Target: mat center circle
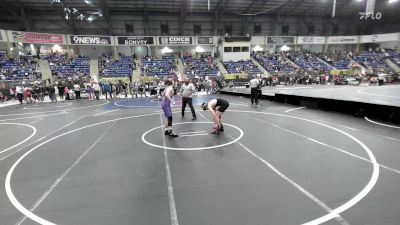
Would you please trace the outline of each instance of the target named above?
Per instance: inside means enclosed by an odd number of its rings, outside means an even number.
[[[223,147],[235,143],[243,137],[243,130],[233,124],[223,123],[225,131],[218,134],[211,134],[212,122],[182,122],[180,123],[175,123],[173,129],[180,136],[176,138],[171,138],[163,133],[163,129],[164,125],[155,127],[142,134],[142,141],[148,145],[157,148],[162,149],[186,151],[203,150],[213,149]]]

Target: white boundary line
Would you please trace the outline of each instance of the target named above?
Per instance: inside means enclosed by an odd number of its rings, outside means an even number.
[[[182,137],[199,136],[209,135],[207,134],[209,133],[200,133],[196,134],[191,134],[179,135]]]
[[[145,132],[142,136],[142,141],[150,146],[162,149],[166,148],[166,149],[170,150],[189,151],[203,150],[212,149],[223,147],[234,143],[241,139],[243,136],[243,131],[239,128],[236,126],[229,124],[224,123],[224,125],[234,128],[238,130],[240,134],[237,138],[229,142],[223,144],[212,146],[205,147],[189,148],[180,148],[170,147],[153,144],[146,140],[145,136],[152,131],[163,127],[164,126],[159,126],[151,129]],[[173,125],[184,124],[200,123],[205,124],[205,123],[209,124],[213,122],[182,122],[180,123],[176,123]]]
[[[265,121],[258,118],[255,120],[259,120],[262,123],[267,124],[273,126],[277,128],[293,134],[304,138],[308,140],[326,147],[339,151],[355,158],[365,161],[369,163],[372,163],[372,161],[365,158],[349,152],[331,145],[325,143],[309,137],[293,131],[282,127]],[[381,164],[379,164],[379,166],[390,171],[400,174],[400,170],[397,170],[388,166]]]
[[[383,138],[395,141],[400,142],[400,139],[392,138],[392,137],[377,135]]]
[[[273,113],[263,112],[250,111],[230,110],[230,112],[234,112],[249,113],[269,115],[274,115],[282,117],[291,118],[297,119],[310,122],[316,124],[329,128],[343,134],[351,139],[357,143],[365,150],[369,157],[373,165],[373,171],[370,179],[366,186],[355,196],[351,199],[345,203],[338,207],[332,210],[332,212],[308,222],[304,223],[304,225],[314,225],[323,223],[333,218],[337,215],[347,210],[355,205],[365,197],[373,188],[377,182],[379,175],[379,165],[374,155],[370,149],[363,143],[359,140],[353,136],[341,130],[331,126],[315,121],[299,117],[287,115]]]
[[[151,113],[149,114],[145,114],[139,115],[120,118],[114,119],[109,120],[84,126],[67,132],[61,134],[47,140],[37,145],[28,151],[19,158],[11,167],[7,174],[5,181],[5,188],[7,196],[15,208],[30,219],[40,224],[45,225],[56,225],[49,221],[38,216],[23,206],[18,200],[15,196],[12,190],[11,185],[11,181],[12,175],[15,169],[24,158],[37,149],[43,145],[61,137],[72,133],[81,130],[91,127],[111,122],[116,121],[127,119],[136,118],[154,115],[160,115],[156,113]]]
[[[107,111],[93,115],[93,116],[97,117],[96,116],[102,115],[108,113],[119,111],[121,109],[115,109],[117,110],[113,110]]]
[[[277,88],[274,90],[289,90],[304,89],[312,89],[312,87],[295,87],[293,88]]]
[[[8,119],[0,120],[0,122],[7,121],[12,121],[25,119],[36,118],[47,117],[57,115],[65,114],[68,112],[63,111],[62,112],[53,114],[43,115],[34,116],[28,117],[16,118]]]
[[[55,133],[63,129],[80,120],[86,116],[82,116],[84,117],[81,117],[67,124],[51,133],[48,134],[38,139],[26,146],[19,149],[11,154],[8,155],[2,158],[0,158],[0,162],[1,161],[11,156],[27,147],[28,147],[38,142]]]
[[[184,132],[180,133],[181,135],[192,134],[204,133],[207,131],[196,131],[194,132]]]
[[[72,105],[72,103],[54,103],[57,104],[61,104],[63,105],[59,105],[50,107],[35,107],[25,106],[24,109],[36,110],[39,109],[55,108],[59,108]]]
[[[114,105],[119,107],[134,108],[152,108],[161,107],[161,103],[160,105],[150,106],[139,106],[141,105],[135,106],[136,105],[130,106],[125,105],[117,104],[121,102],[127,101],[130,99],[124,99],[126,100],[122,100],[114,102]]]
[[[370,95],[383,97],[396,98],[400,98],[399,96],[392,96],[388,95],[376,94],[367,93],[363,92],[365,90],[358,90],[359,93],[367,95]]]
[[[35,135],[37,131],[35,127],[28,124],[18,123],[0,123],[0,125],[18,125],[28,127],[32,129],[33,131],[31,135],[22,141],[21,141],[18,143],[10,147],[0,151],[0,155],[1,154],[10,150],[24,143],[29,140]]]
[[[288,113],[293,111],[303,109],[307,107],[297,107],[299,108],[289,109],[291,110],[286,110],[285,113]]]
[[[176,206],[175,201],[173,189],[172,179],[170,169],[168,157],[168,153],[166,147],[165,149],[166,144],[165,140],[163,123],[162,118],[162,114],[158,114],[160,115],[160,120],[162,128],[161,130],[161,134],[163,142],[164,148],[164,156],[165,166],[167,177],[168,190],[169,202],[170,209],[171,223],[173,225],[179,225],[177,214]]]
[[[130,105],[125,105],[117,104],[124,101],[129,101],[132,99],[124,99],[126,100],[122,100],[114,102],[114,105],[119,107],[134,108],[157,108],[162,107],[161,101],[158,103],[160,103],[159,105],[149,106],[136,105],[128,106]],[[171,104],[171,107],[182,107],[177,103],[174,105]]]
[[[114,124],[113,124],[105,130],[101,136],[75,161],[75,163],[68,168],[50,187],[33,205],[29,210],[29,211],[33,212],[44,200],[58,185],[73,168],[90,152],[93,148],[106,134],[116,123],[117,122],[116,120]],[[20,221],[16,223],[16,225],[20,225],[25,221],[27,217],[23,216]]]
[[[281,172],[271,164],[267,161],[252,151],[241,143],[237,141],[237,145],[238,144],[242,147],[249,153],[266,165],[274,172],[284,180],[300,191],[302,193],[326,211],[333,214],[333,218],[335,218],[340,224],[345,225],[350,225],[338,214],[334,213],[332,209],[323,202],[316,197],[294,181],[292,180]]]
[[[305,189],[300,185],[295,182],[281,172],[271,164],[267,161],[252,151],[240,142],[236,142],[249,153],[266,165],[274,172],[283,179],[309,198],[317,204],[322,208],[326,210],[328,213],[332,213],[332,209],[320,200]],[[333,217],[342,225],[350,225],[338,214],[337,214]],[[208,120],[208,119],[199,113],[202,117]]]
[[[274,115],[282,117],[292,118],[310,122],[313,123],[318,124],[325,127],[330,128],[343,134],[350,138],[359,144],[368,154],[373,165],[373,172],[369,182],[359,193],[350,200],[342,205],[331,211],[332,212],[308,222],[303,224],[311,225],[320,224],[329,220],[336,217],[340,213],[345,211],[353,206],[363,199],[373,188],[376,183],[379,176],[379,166],[373,154],[366,145],[354,137],[347,133],[343,131],[325,124],[299,117],[273,113],[261,112],[250,111],[230,110],[232,112],[251,113],[269,115]],[[28,151],[17,160],[11,167],[7,174],[5,181],[5,187],[6,193],[10,201],[18,211],[25,215],[35,222],[46,225],[52,225],[55,224],[42,218],[33,213],[27,209],[17,200],[12,191],[11,186],[11,179],[13,172],[18,165],[25,157],[38,148],[43,145],[58,138],[63,136],[83,129],[110,122],[115,121],[126,119],[135,118],[153,115],[160,115],[156,113],[152,113],[150,114],[145,114],[109,120],[93,124],[78,128],[56,136],[52,138],[41,143]]]
[[[390,125],[377,122],[373,121],[367,117],[364,117],[367,121],[375,124],[387,127],[398,129],[400,129],[400,127]]]
[[[106,101],[106,102],[99,104],[87,106],[81,107],[76,108],[64,109],[49,111],[36,112],[28,113],[12,114],[6,114],[0,115],[0,117],[12,116],[19,115],[25,115],[36,114],[45,113],[60,112],[74,110],[78,109],[82,109],[94,107],[104,105],[109,103],[109,101]]]

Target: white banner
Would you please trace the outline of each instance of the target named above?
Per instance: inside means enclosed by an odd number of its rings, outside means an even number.
[[[359,36],[329,36],[331,37],[327,37],[327,43],[330,44],[357,44],[359,40]]]
[[[326,37],[322,36],[299,36],[298,39],[297,44],[325,44],[326,40]]]
[[[382,42],[399,41],[400,37],[400,33],[387,33],[389,34],[384,34],[368,35],[364,35],[360,37],[360,42],[363,43],[369,43]]]
[[[4,30],[0,30],[0,42],[5,42],[6,40],[6,31]]]

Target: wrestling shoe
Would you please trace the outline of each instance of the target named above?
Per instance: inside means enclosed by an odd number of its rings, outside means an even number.
[[[179,135],[172,132],[172,130],[169,134],[170,137],[174,137],[174,138],[179,136]]]
[[[222,124],[221,125],[219,131],[222,132],[224,132],[224,128]]]
[[[167,135],[171,137],[178,137],[179,135],[172,132],[172,130],[167,130],[166,132],[165,130],[165,135]]]
[[[213,133],[212,131],[211,134],[220,134],[220,129],[214,129]]]

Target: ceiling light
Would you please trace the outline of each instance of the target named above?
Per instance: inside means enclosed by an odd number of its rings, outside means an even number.
[[[399,1],[397,0],[389,0],[389,4]]]
[[[53,52],[60,52],[62,48],[61,47],[60,45],[56,44],[52,47]]]
[[[200,47],[202,46],[197,46],[195,50],[196,52],[200,53],[205,52],[204,48]]]
[[[291,48],[285,45],[281,47],[280,50],[283,51],[289,51],[290,49]]]
[[[89,5],[92,4],[92,0],[84,0],[85,3]]]
[[[90,22],[91,22],[95,19],[91,16],[86,19]]]
[[[252,50],[256,52],[261,51],[265,50],[264,49],[258,45],[256,45]]]
[[[168,53],[172,53],[173,51],[173,50],[167,47],[164,47],[161,51],[163,54]]]

